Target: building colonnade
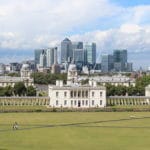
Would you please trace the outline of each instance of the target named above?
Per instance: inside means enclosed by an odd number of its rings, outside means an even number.
[[[122,106],[133,105],[149,105],[150,103],[150,97],[144,97],[138,96],[140,97],[136,96],[135,97],[133,96],[124,97],[118,96],[114,96],[110,97],[107,97],[107,106],[111,106],[118,105]]]
[[[0,97],[0,106],[48,106],[50,101],[48,97]]]

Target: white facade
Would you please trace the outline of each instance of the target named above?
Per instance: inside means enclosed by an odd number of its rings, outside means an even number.
[[[106,105],[106,88],[104,87],[97,86],[96,83],[91,84],[82,86],[73,84],[71,85],[63,85],[63,81],[57,81],[56,85],[54,86],[49,85],[49,89],[50,105],[52,107],[56,107],[77,108],[82,108],[99,107],[105,107]]]
[[[145,89],[145,95],[146,97],[150,97],[150,85],[148,85]]]
[[[107,85],[105,84],[110,84],[115,86],[119,86],[120,85],[128,87],[131,86],[135,87],[136,84],[135,79],[130,78],[125,76],[118,75],[116,76],[93,76],[95,77],[82,76],[78,77],[78,81],[87,80],[85,79],[93,80],[99,83],[103,86]]]
[[[26,79],[30,79],[31,74],[31,70],[30,69],[29,64],[23,64],[20,72],[21,74],[21,78]]]
[[[16,77],[4,76],[0,76],[0,87],[4,87],[9,86],[14,87],[15,84],[19,82],[24,82],[25,86],[28,87],[26,86],[31,86],[32,85],[33,86],[34,85],[33,80],[34,79],[25,79],[20,77]]]
[[[82,108],[101,107],[105,107],[106,105],[106,88],[101,86],[97,86],[97,83],[94,81],[89,81],[89,84],[87,85],[80,85],[77,80],[78,76],[77,70],[75,64],[71,63],[68,70],[68,80],[66,85],[63,84],[63,81],[56,81],[56,85],[49,85],[48,90],[48,94],[50,98],[50,106],[53,107],[62,108],[60,107],[73,108]]]
[[[21,77],[17,77],[5,76],[0,76],[0,87],[4,87],[9,86],[14,87],[15,84],[19,82],[24,82],[24,83],[26,87],[28,86],[32,86],[34,85],[33,80],[30,76],[31,74],[31,70],[30,72],[29,65],[27,64],[23,64],[21,70]]]

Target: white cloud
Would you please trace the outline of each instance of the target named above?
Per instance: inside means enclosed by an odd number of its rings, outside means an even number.
[[[115,48],[126,48],[132,51],[148,51],[150,46],[150,37],[149,35],[150,31],[149,22],[149,18],[150,6],[146,5],[126,8],[116,5],[109,0],[43,0],[29,0],[31,1],[23,0],[20,1],[16,0],[0,0],[0,48],[25,49],[33,49],[42,47],[46,47],[60,43],[66,35],[70,37],[74,40],[92,41],[96,42],[98,46],[98,50],[107,52]],[[108,27],[102,30],[101,27],[105,26],[105,22],[108,22]],[[112,28],[112,27],[115,23],[116,28]],[[71,37],[70,33],[74,34]],[[93,27],[92,29],[89,27]]]
[[[149,27],[134,25],[124,24],[126,25],[122,25],[120,28],[116,29],[112,29],[103,31],[100,30],[92,32],[87,33],[83,35],[75,35],[70,38],[73,40],[80,40],[80,39],[84,41],[92,42],[92,41],[96,42],[98,47],[98,51],[105,52],[109,52],[113,50],[114,49],[128,49],[130,53],[131,52],[139,52],[144,51],[142,52],[149,51],[150,49],[149,50],[150,44],[150,25]]]

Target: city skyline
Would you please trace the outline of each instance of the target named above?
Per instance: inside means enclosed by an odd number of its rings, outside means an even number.
[[[129,54],[129,60],[133,62],[135,68],[142,66],[142,67],[146,68],[149,66],[150,62],[149,58],[150,54],[150,40],[149,42],[150,24],[149,16],[150,8],[150,2],[147,0],[140,1],[140,0],[127,1],[109,0],[62,0],[51,1],[45,0],[43,1],[39,0],[38,2],[34,0],[30,1],[30,7],[27,2],[28,1],[23,0],[18,2],[17,0],[1,0],[0,3],[0,53],[0,62],[21,61],[21,60],[32,59],[34,58],[34,49],[50,47],[57,45],[59,45],[62,40],[67,37],[72,41],[95,42],[97,46],[97,54],[98,58],[103,54],[107,54],[111,53],[115,49],[127,49]],[[76,15],[78,11],[80,15]]]

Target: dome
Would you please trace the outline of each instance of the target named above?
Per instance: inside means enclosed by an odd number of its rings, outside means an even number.
[[[70,64],[68,70],[69,71],[76,71],[77,69],[75,64]]]
[[[30,68],[29,65],[30,64],[23,64],[22,66],[22,70],[28,70]]]

